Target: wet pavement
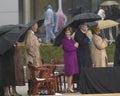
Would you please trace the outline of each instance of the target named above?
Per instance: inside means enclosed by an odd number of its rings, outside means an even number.
[[[17,92],[23,96],[28,96],[27,93],[28,88],[28,84],[26,82],[25,86],[17,86],[16,88]]]

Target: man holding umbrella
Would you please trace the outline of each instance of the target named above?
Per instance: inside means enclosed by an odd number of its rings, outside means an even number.
[[[37,21],[33,21],[31,22],[27,25],[31,28],[30,29],[27,33],[27,34],[25,38],[26,53],[26,57],[27,65],[30,61],[30,63],[38,66],[42,65],[42,63],[39,50],[40,43],[38,38],[36,37],[35,32],[37,32],[38,26],[38,25]],[[32,82],[31,82],[29,74],[29,70],[27,70],[28,82],[28,88],[29,86],[28,94],[30,91],[30,87]]]
[[[79,69],[79,77],[82,70],[82,68],[87,67],[92,67],[92,62],[90,54],[89,45],[89,41],[90,41],[87,35],[87,29],[88,29],[86,24],[84,22],[80,22],[82,23],[80,24],[78,29],[75,34],[74,40],[79,43],[79,47],[77,49],[78,65]],[[78,84],[79,80],[77,77],[78,82],[77,82]]]

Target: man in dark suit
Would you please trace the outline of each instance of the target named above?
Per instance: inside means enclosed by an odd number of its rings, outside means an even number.
[[[90,40],[87,35],[87,31],[88,27],[87,27],[86,23],[82,22],[79,26],[79,27],[75,34],[74,40],[79,43],[79,47],[77,49],[78,65],[79,69],[79,77],[82,70],[82,68],[87,67],[92,67],[92,62],[90,54],[89,44]],[[78,80],[77,83],[79,83],[79,80],[77,79]],[[78,89],[79,91],[79,88]]]

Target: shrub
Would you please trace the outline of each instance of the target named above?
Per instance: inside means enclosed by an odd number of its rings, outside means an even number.
[[[63,58],[63,50],[61,46],[60,47],[56,47],[51,44],[47,45],[49,44],[42,44],[40,48],[40,52],[41,56],[45,63],[50,63],[50,60],[54,58]],[[113,62],[114,60],[114,49],[115,45],[113,44],[109,46],[106,48],[108,58],[108,62]],[[25,52],[26,54],[24,45],[21,46],[23,57],[23,64],[26,65],[25,61],[26,62]]]
[[[40,48],[40,51],[42,58],[43,59],[45,63],[50,63],[50,60],[54,58],[63,58],[63,51],[61,47],[56,47],[51,44],[49,45],[44,45],[46,44],[42,45]]]
[[[115,44],[111,44],[113,45],[109,45],[106,49],[107,54],[108,58],[108,62],[113,62],[114,60],[114,54],[115,48]]]

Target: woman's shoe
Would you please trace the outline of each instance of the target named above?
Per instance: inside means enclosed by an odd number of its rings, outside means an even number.
[[[74,93],[74,90],[70,89],[67,89],[67,92],[70,93]]]

